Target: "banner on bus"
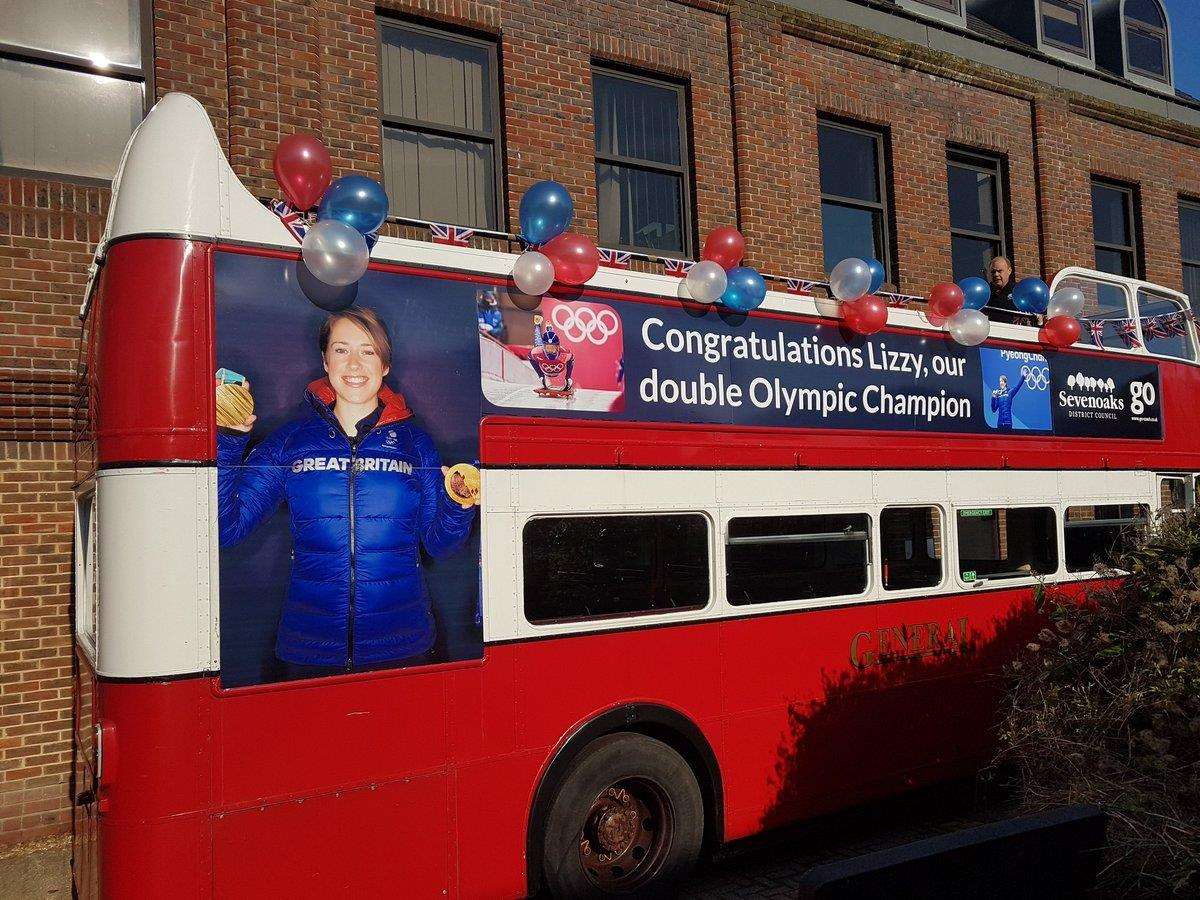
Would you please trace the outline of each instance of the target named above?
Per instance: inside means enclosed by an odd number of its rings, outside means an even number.
[[[889,333],[865,337],[849,334],[834,323],[814,324],[775,318],[730,316],[717,310],[615,300],[542,298],[535,305],[489,290],[493,324],[481,324],[481,385],[486,404],[499,411],[521,409],[547,414],[664,422],[869,430],[1160,439],[1162,434],[1157,363],[1147,361],[1055,354],[996,347],[963,348],[947,338]]]

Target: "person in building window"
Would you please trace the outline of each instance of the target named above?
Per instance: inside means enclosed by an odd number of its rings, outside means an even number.
[[[460,549],[472,526],[479,489],[454,472],[448,482],[432,439],[416,425],[402,395],[383,384],[390,371],[391,342],[384,324],[370,308],[354,308],[328,316],[319,332],[318,343],[327,376],[310,384],[305,392],[308,414],[281,427],[245,456],[253,414],[218,435],[218,504],[220,545],[227,548],[243,540],[285,500],[289,508],[294,551],[290,581],[277,632],[276,656],[290,665],[292,675],[312,675],[382,664],[411,664],[428,661],[436,634],[431,602],[421,571],[420,548],[439,558]]]
[[[991,393],[991,410],[997,414],[997,423],[995,427],[1000,430],[1013,430],[1012,407],[1015,398],[1025,384],[1024,378],[1018,379],[1017,386],[1009,389],[1007,375],[1000,375],[998,388]]]
[[[1017,309],[1012,299],[1012,294],[1016,279],[1012,264],[1006,256],[996,256],[991,260],[984,275],[991,289],[991,295],[985,310],[987,314],[993,321],[1032,326],[1037,324],[1033,316]]]

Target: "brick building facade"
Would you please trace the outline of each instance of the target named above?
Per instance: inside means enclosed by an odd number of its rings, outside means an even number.
[[[1200,105],[1056,61],[989,32],[941,26],[883,0],[793,0],[792,4],[707,0],[385,0],[155,1],[141,4],[143,35],[153,35],[144,80],[147,93],[188,92],[204,103],[236,173],[257,196],[276,195],[270,157],[279,138],[295,131],[316,132],[330,148],[336,171],[379,175],[384,167],[380,120],[380,16],[494,41],[497,51],[503,171],[498,230],[515,230],[518,200],[533,181],[554,177],[576,198],[577,228],[596,237],[598,210],[592,93],[594,65],[607,65],[686,86],[693,249],[709,228],[733,223],[745,233],[748,263],[766,272],[815,280],[825,277],[817,121],[826,119],[879,130],[885,154],[893,288],[920,295],[952,272],[946,158],[948,146],[993,154],[1004,166],[1007,245],[1018,273],[1049,277],[1066,264],[1093,264],[1092,178],[1107,178],[1131,187],[1141,232],[1137,253],[1147,279],[1182,289],[1180,202],[1200,197]],[[0,845],[68,829],[71,699],[69,607],[72,522],[70,429],[80,301],[109,200],[106,187],[0,168],[0,580]],[[386,228],[412,238],[426,231],[394,222]],[[508,248],[502,239],[479,237],[481,243]]]

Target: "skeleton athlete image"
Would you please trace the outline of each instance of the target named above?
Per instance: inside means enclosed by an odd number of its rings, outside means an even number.
[[[444,557],[461,548],[473,525],[479,482],[442,466],[432,439],[416,424],[403,396],[383,384],[390,371],[391,342],[382,320],[370,309],[354,308],[329,316],[320,329],[318,343],[327,376],[310,384],[304,394],[309,413],[281,427],[246,455],[254,414],[218,434],[218,501],[220,545],[227,548],[244,540],[285,501],[290,512],[293,558],[289,585],[277,631],[276,656],[308,676],[329,667],[345,670],[391,662],[419,662],[431,651],[436,633],[431,601],[421,569],[421,548],[433,557]]]
[[[1025,384],[1025,379],[1019,379],[1016,387],[1009,389],[1007,376],[1001,375],[999,379],[999,387],[991,393],[991,410],[997,414],[997,420],[996,429],[1013,430],[1012,407],[1014,399]]]
[[[572,377],[574,362],[573,351],[561,345],[560,339],[554,329],[548,326],[543,328],[543,319],[540,315],[534,317],[534,342],[528,358],[536,374],[541,378],[542,388],[536,392],[542,396],[566,398],[571,396],[575,389]]]

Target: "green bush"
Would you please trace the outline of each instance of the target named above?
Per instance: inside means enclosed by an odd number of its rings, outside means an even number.
[[[1044,591],[1041,599],[1049,620],[1023,658],[1011,665],[1012,682],[1002,724],[1000,761],[1016,766],[1021,804],[1030,809],[1082,802],[1099,804],[1109,815],[1108,845],[1101,869],[1101,886],[1106,893],[1122,896],[1200,895],[1200,515],[1189,514],[1164,521],[1132,543],[1113,563],[1130,575],[1075,600]]]

